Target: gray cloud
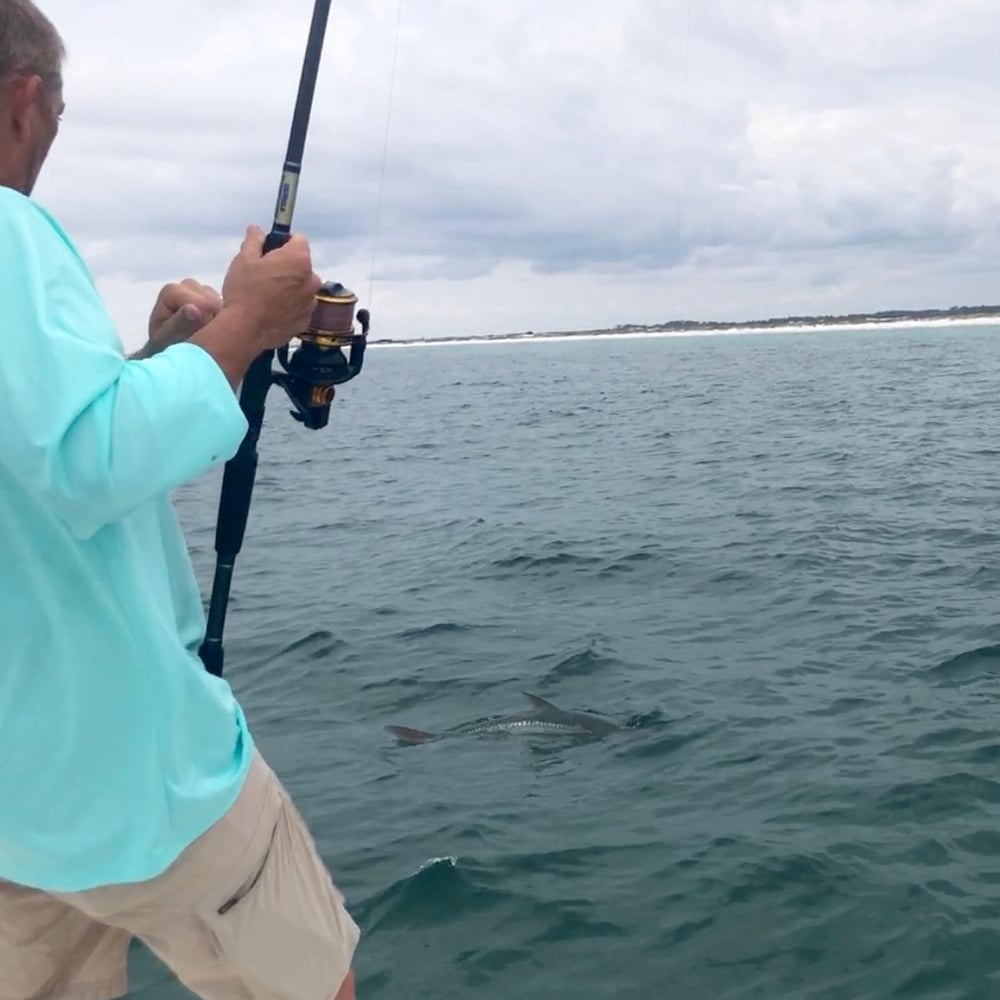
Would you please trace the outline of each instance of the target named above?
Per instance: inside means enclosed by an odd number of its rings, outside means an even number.
[[[684,317],[708,319],[993,301],[1000,174],[1000,122],[988,112],[998,98],[991,40],[1000,32],[1000,10],[986,0],[712,0],[641,0],[482,4],[469,0],[405,1],[380,231],[374,233],[397,0],[369,0],[333,6],[297,207],[296,226],[314,241],[317,270],[366,294],[375,249],[375,334],[394,337],[580,327]],[[158,284],[191,273],[218,283],[248,221],[269,224],[312,3],[218,0],[209,8],[189,0],[89,5],[52,0],[42,5],[62,29],[69,47],[66,123],[36,192],[83,248],[129,343],[136,343]]]

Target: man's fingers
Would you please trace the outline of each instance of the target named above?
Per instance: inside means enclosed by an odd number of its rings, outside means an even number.
[[[203,285],[194,279],[186,278],[180,282],[167,285],[162,289],[158,303],[161,311],[167,314],[173,314],[186,305],[194,305],[204,312],[215,314],[221,310],[223,302],[219,293],[209,286]]]
[[[205,324],[205,314],[195,305],[189,303],[176,312],[162,323],[157,332],[157,341],[166,344],[171,344],[188,339]]]
[[[202,284],[194,279],[186,278],[180,284],[191,291],[190,301],[194,304],[215,313],[222,309],[223,302],[221,296],[215,289],[210,286]]]

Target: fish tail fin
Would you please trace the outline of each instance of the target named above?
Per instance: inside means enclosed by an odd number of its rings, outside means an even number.
[[[437,735],[433,733],[409,727],[390,725],[385,728],[394,735],[403,743],[414,744],[418,744],[427,742],[436,739]]]

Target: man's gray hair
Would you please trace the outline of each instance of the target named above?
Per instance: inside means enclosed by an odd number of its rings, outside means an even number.
[[[64,43],[55,27],[31,0],[0,0],[0,79],[19,73],[37,74],[50,83],[61,79],[62,63],[65,56]]]

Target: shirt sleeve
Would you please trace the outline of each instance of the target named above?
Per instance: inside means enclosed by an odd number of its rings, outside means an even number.
[[[34,499],[62,519],[75,536],[86,539],[106,525],[121,519],[140,505],[219,465],[234,454],[249,426],[229,382],[213,358],[197,345],[180,342],[148,360],[126,360],[113,334],[113,327],[84,268],[60,240],[39,239],[29,218],[5,213],[0,219],[0,342],[4,349],[0,380],[0,461]]]

